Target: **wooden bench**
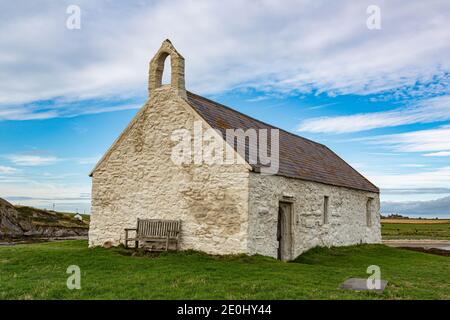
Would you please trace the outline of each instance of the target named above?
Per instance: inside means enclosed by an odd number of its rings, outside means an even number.
[[[125,228],[125,247],[128,248],[128,244],[131,240],[135,242],[135,248],[139,248],[140,241],[144,248],[149,248],[148,243],[154,243],[165,244],[164,249],[154,251],[167,251],[171,242],[174,242],[176,246],[176,250],[178,250],[178,244],[181,228],[181,220],[172,220],[150,219],[137,219],[137,228]],[[135,237],[130,237],[129,231],[135,231]]]

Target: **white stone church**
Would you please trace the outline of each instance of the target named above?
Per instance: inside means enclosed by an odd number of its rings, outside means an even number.
[[[167,39],[150,63],[148,100],[92,171],[92,211],[89,235],[89,246],[101,246],[108,242],[117,245],[124,242],[124,229],[136,227],[137,218],[182,220],[180,249],[192,249],[214,254],[260,254],[284,260],[293,259],[309,248],[317,246],[340,246],[364,243],[377,243],[381,242],[379,204],[379,189],[324,145],[301,137],[257,120],[218,103],[185,90],[184,59]],[[227,162],[196,161],[174,162],[174,149],[180,146],[173,133],[188,132],[197,127],[213,133],[215,142],[219,141],[228,155],[232,155],[235,161]],[[272,164],[265,163],[253,152],[265,142],[260,139],[254,140],[248,133],[244,148],[224,137],[230,128],[247,133],[252,130],[277,132],[278,140],[271,140],[266,149],[271,152]],[[171,84],[162,86],[163,63],[168,56],[171,61]],[[268,167],[276,168],[273,172],[265,172]],[[203,147],[208,142],[200,141]]]

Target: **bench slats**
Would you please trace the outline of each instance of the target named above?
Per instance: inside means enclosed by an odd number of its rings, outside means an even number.
[[[139,241],[143,242],[144,244],[149,241],[161,242],[165,242],[166,246],[165,250],[168,251],[169,242],[176,242],[176,248],[178,251],[178,242],[181,229],[181,220],[174,220],[152,219],[137,219],[136,237],[132,238],[128,237],[128,229],[125,229],[125,247],[128,247],[128,241],[135,241],[135,246],[138,247],[139,245]]]

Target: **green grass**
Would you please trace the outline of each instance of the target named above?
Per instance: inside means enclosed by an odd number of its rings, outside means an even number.
[[[382,223],[382,239],[417,239],[415,240],[423,239],[450,240],[450,223],[438,223],[434,224],[426,223],[422,224],[414,223],[409,224],[407,223]]]
[[[365,245],[327,249],[321,248],[312,249],[293,262],[286,263],[262,256],[211,256],[196,252],[164,253],[157,257],[141,256],[127,256],[124,248],[106,249],[102,248],[88,249],[85,241],[58,242],[0,247],[0,299],[419,299],[450,299],[450,258],[388,247],[381,245]],[[390,282],[384,294],[338,290],[339,284],[349,277],[367,277],[366,268],[373,264],[380,266],[382,277]],[[67,277],[66,270],[69,265],[78,265],[81,269],[81,290],[68,290],[66,286]]]

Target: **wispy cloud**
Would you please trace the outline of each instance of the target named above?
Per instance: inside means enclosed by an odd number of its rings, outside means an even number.
[[[43,208],[50,208],[56,203],[56,210],[74,211],[78,209],[82,212],[84,211],[89,212],[90,208],[90,184],[73,179],[67,179],[71,174],[60,174],[61,179],[53,179],[57,177],[52,175],[44,177],[27,175],[24,174],[18,177],[14,176],[4,178],[0,175],[0,196],[16,204],[27,205]]]
[[[269,99],[269,96],[267,96],[261,95],[263,96],[259,96],[254,98],[247,99],[246,101],[251,102],[256,102],[263,101]]]
[[[93,165],[97,163],[100,160],[101,156],[102,155],[99,155],[91,157],[78,158],[72,159],[75,161],[79,164],[84,165]]]
[[[401,153],[385,152],[370,152],[367,154],[371,155],[382,156],[396,156],[401,155]]]
[[[445,157],[450,156],[450,151],[441,151],[437,152],[429,153],[423,155],[423,156],[430,157]]]
[[[52,101],[43,101],[22,105],[18,105],[14,104],[10,105],[0,105],[0,120],[37,120],[57,118],[69,118],[77,116],[127,110],[139,109],[142,105],[138,103],[121,103],[121,101],[110,101],[102,99],[98,100],[79,100],[70,102],[66,101],[60,101],[57,99]],[[112,103],[114,105],[107,105]]]
[[[383,189],[406,189],[429,188],[450,188],[450,168],[448,165],[447,167],[443,167],[419,172],[403,174],[400,173],[396,174],[374,174],[369,172],[365,174],[370,180]]]
[[[3,2],[0,14],[0,119],[39,119],[79,114],[79,110],[65,112],[42,105],[31,106],[26,104],[62,97],[72,100],[103,98],[145,97],[148,62],[164,38],[169,37],[186,58],[187,88],[203,94],[211,94],[239,88],[255,88],[267,92],[293,93],[361,94],[380,93],[395,96],[415,91],[418,96],[426,96],[426,91],[443,92],[435,77],[445,78],[449,69],[450,33],[449,7],[447,1],[409,1],[407,7],[401,1],[386,1],[382,3],[383,29],[376,32],[366,29],[367,7],[372,1],[341,1],[334,3],[327,1],[287,0],[281,5],[275,1],[259,1],[257,7],[252,2],[235,0],[224,2],[200,0],[193,2],[179,0],[169,1],[129,1],[112,5],[107,1],[77,1],[83,11],[81,31],[65,29],[66,2],[40,1],[29,10],[23,10],[24,5],[31,7],[28,1],[18,0],[13,3]],[[98,112],[113,110],[95,106]],[[63,109],[70,109],[69,105],[62,105]]]
[[[381,190],[382,195],[383,194],[396,195],[401,195],[420,194],[450,194],[450,188],[396,188],[398,189],[394,188],[389,189],[387,188]]]
[[[61,160],[60,159],[56,157],[52,156],[30,155],[32,154],[19,154],[13,155],[15,154],[11,155],[7,155],[6,158],[13,163],[20,166],[40,166],[51,165],[56,163]]]
[[[19,170],[15,168],[6,166],[0,166],[0,174],[13,174],[19,172]]]
[[[450,125],[446,125],[434,129],[413,131],[404,133],[388,135],[382,135],[358,139],[370,142],[369,143],[387,146],[396,151],[403,152],[428,152],[437,151],[437,153],[432,153],[424,154],[429,156],[434,155],[442,156],[447,155],[446,150],[450,150]]]
[[[409,168],[420,168],[425,167],[428,165],[422,164],[402,164],[399,166]]]
[[[388,111],[357,114],[347,116],[325,117],[313,118],[302,121],[298,127],[298,131],[321,133],[341,133],[356,132],[387,127],[392,127],[409,124],[422,123],[428,123],[440,121],[450,120],[450,96],[440,96],[421,101],[413,105],[399,108]]]
[[[36,153],[31,152],[31,153],[16,154],[4,155],[3,157],[7,159],[16,165],[21,166],[43,166],[55,164],[62,161],[67,161],[82,165],[91,165],[96,164],[101,157],[100,155],[85,157],[61,158],[56,156],[50,155],[43,155]],[[3,166],[0,166],[0,173],[8,173],[19,172],[19,170],[15,168]],[[60,177],[61,175],[48,174],[44,172],[42,176]]]
[[[310,106],[305,109],[311,110],[315,110],[320,109],[333,105],[337,104],[335,103],[325,103],[327,104],[323,104],[311,106]]]

